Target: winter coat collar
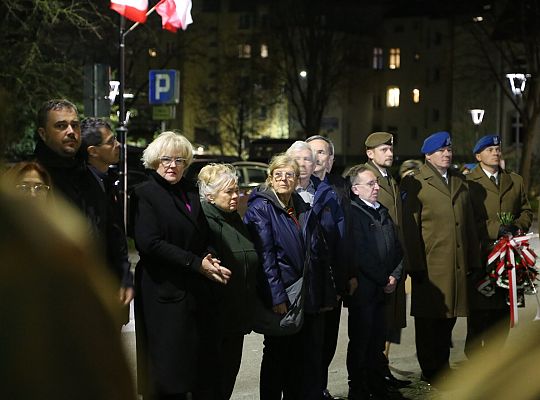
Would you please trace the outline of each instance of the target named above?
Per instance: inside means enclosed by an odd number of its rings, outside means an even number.
[[[182,212],[197,226],[197,217],[200,211],[200,202],[198,192],[195,187],[183,178],[177,184],[171,184],[154,170],[147,170],[150,178],[166,191],[170,193],[177,208]],[[185,197],[188,201],[192,211],[189,211],[184,201]]]

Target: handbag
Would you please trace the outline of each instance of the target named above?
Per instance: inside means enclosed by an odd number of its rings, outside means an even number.
[[[273,336],[282,336],[291,335],[299,332],[303,324],[304,318],[305,280],[306,272],[311,260],[310,253],[310,246],[307,245],[302,275],[298,280],[285,289],[290,305],[287,312],[283,315],[278,314],[264,305],[262,301],[257,296],[254,307],[254,313],[252,330],[257,333]],[[308,237],[307,242],[310,242]]]
[[[286,314],[282,315],[276,313],[271,309],[265,306],[257,296],[255,303],[253,323],[252,329],[256,332],[265,335],[276,336],[283,336],[295,334],[300,330],[303,324],[304,314],[304,278],[302,277],[285,289],[289,300],[290,305]]]

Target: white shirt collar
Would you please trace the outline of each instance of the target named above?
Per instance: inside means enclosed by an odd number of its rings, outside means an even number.
[[[372,208],[376,210],[380,207],[380,204],[378,202],[372,203],[371,203],[368,201],[361,198],[360,198],[365,204]]]
[[[486,170],[483,167],[482,169],[488,178],[491,178],[489,177],[493,176],[498,180],[499,171],[494,172],[496,173],[491,173]]]

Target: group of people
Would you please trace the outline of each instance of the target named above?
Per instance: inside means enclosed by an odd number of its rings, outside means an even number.
[[[50,100],[38,112],[36,161],[17,164],[6,174],[19,194],[53,202],[55,192],[61,195],[86,217],[88,229],[107,267],[118,281],[118,304],[125,307],[134,297],[136,333],[138,389],[145,400],[206,399],[231,399],[242,356],[244,336],[251,332],[257,319],[257,303],[281,316],[292,307],[286,289],[303,278],[303,325],[293,334],[265,334],[260,376],[260,399],[319,400],[333,398],[328,389],[328,369],[336,350],[342,305],[348,308],[348,342],[346,362],[350,400],[400,398],[398,390],[412,382],[393,377],[388,364],[390,343],[399,343],[406,320],[405,277],[412,279],[411,312],[415,319],[417,355],[424,381],[432,382],[449,370],[449,356],[456,317],[468,317],[467,355],[494,347],[485,332],[509,316],[504,291],[497,287],[489,298],[475,288],[486,272],[482,266],[494,241],[502,235],[528,232],[533,218],[521,177],[500,168],[501,142],[497,135],[483,136],[472,150],[479,164],[467,178],[452,169],[452,144],[449,132],[437,132],[426,138],[421,149],[426,162],[401,179],[400,185],[389,169],[394,161],[393,134],[375,131],[364,141],[368,163],[352,167],[345,178],[331,173],[335,147],[327,137],[316,135],[295,143],[284,153],[271,158],[266,182],[251,192],[245,216],[238,213],[239,190],[237,173],[231,164],[209,164],[199,172],[197,186],[182,177],[193,159],[192,145],[183,135],[170,131],[161,133],[145,148],[142,159],[149,179],[136,187],[130,197],[133,239],[140,257],[133,280],[127,255],[127,241],[114,173],[108,167],[118,162],[120,147],[110,126],[102,119],[88,118],[80,122],[75,105],[66,100]],[[513,215],[513,223],[500,224],[497,216],[504,211]]]

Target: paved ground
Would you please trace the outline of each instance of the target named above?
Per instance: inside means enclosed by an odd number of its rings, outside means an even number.
[[[396,376],[413,380],[411,388],[401,390],[405,398],[410,399],[448,400],[452,398],[451,394],[438,392],[419,380],[420,370],[416,357],[414,342],[414,324],[412,318],[408,316],[408,327],[403,331],[402,344],[393,346],[390,353],[390,366]],[[262,336],[257,334],[246,335],[241,369],[236,384],[233,399],[255,400],[259,398],[258,393],[259,371],[262,352]],[[347,341],[347,312],[345,308],[342,313],[340,333],[337,351],[329,372],[329,389],[333,395],[345,398],[347,394],[347,376],[345,364],[345,360]],[[453,332],[453,341],[454,347],[451,353],[451,364],[456,369],[466,359],[463,351],[466,328],[466,322],[464,318],[459,318]],[[130,363],[135,371],[135,359],[133,321],[123,329],[123,337]],[[519,310],[519,317],[523,325],[534,318],[536,311],[536,301],[534,296],[526,296],[527,308]],[[509,342],[519,337],[520,326],[518,325],[510,333]],[[534,239],[530,242],[539,254],[540,245],[538,239]]]

